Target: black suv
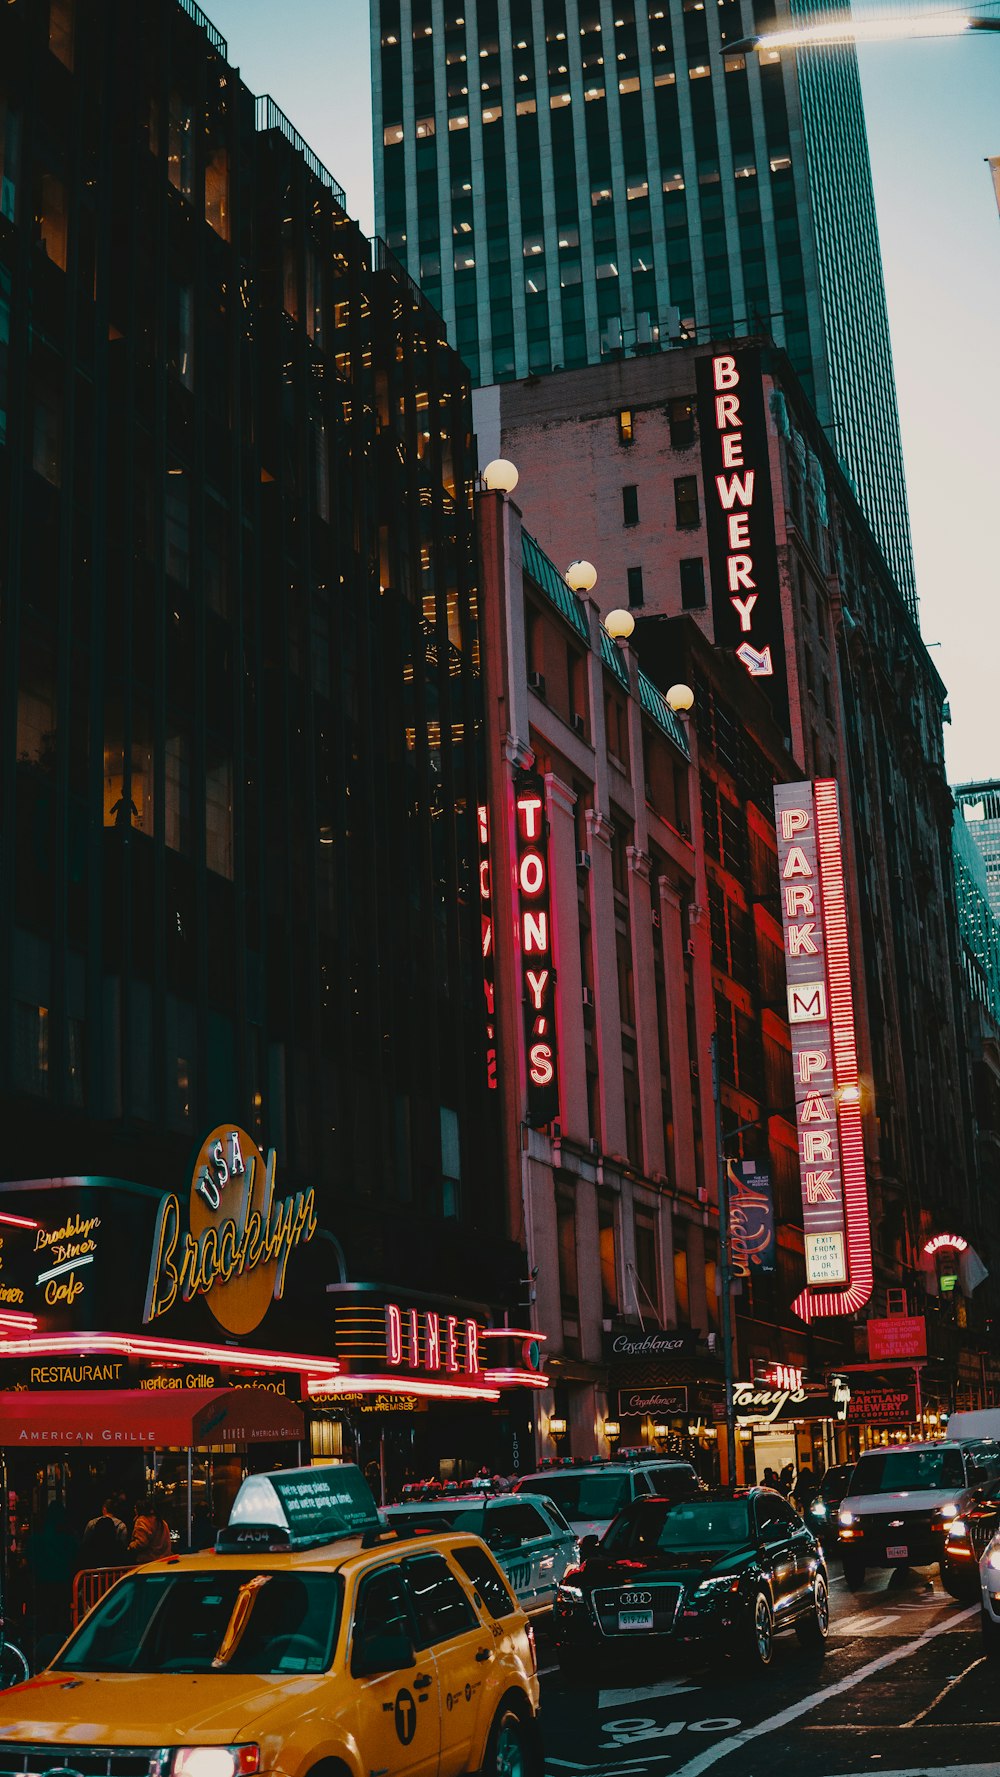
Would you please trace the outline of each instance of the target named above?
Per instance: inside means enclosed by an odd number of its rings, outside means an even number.
[[[824,1649],[829,1625],[828,1573],[820,1542],[784,1498],[770,1489],[724,1489],[682,1499],[639,1499],[622,1511],[601,1538],[586,1537],[581,1546],[581,1565],[567,1571],[557,1591],[553,1622],[561,1667],[569,1676],[584,1676],[598,1655],[604,1662],[613,1651],[651,1653],[672,1646],[733,1653],[754,1671],[771,1665],[774,1634],[793,1626],[802,1644],[819,1653]]]

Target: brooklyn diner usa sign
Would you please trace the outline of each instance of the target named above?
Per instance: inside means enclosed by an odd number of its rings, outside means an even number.
[[[787,990],[801,1184],[807,1286],[793,1305],[803,1319],[852,1313],[869,1299],[873,1283],[870,1234],[837,785],[833,778],[775,786],[774,792]]]

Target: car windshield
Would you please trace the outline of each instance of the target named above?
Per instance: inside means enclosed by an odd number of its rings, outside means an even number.
[[[54,1669],[95,1673],[232,1673],[264,1675],[323,1672],[330,1668],[341,1609],[341,1585],[336,1574],[259,1573],[221,1570],[216,1573],[139,1574],[124,1579],[100,1601],[70,1641]]]
[[[669,1503],[655,1501],[639,1503],[605,1534],[601,1550],[611,1553],[722,1549],[745,1542],[749,1536],[748,1504],[745,1500],[707,1499]]]
[[[535,1481],[529,1479],[521,1483],[518,1489],[520,1493],[531,1492],[552,1499],[569,1521],[610,1520],[629,1502],[630,1492],[628,1474],[600,1473],[569,1473],[541,1476]]]
[[[961,1488],[965,1483],[960,1449],[952,1447],[922,1450],[874,1452],[862,1456],[854,1470],[847,1496],[904,1491]]]
[[[830,1498],[842,1494],[845,1490],[853,1470],[854,1464],[836,1466],[828,1471],[823,1480],[820,1491],[824,1498]]]

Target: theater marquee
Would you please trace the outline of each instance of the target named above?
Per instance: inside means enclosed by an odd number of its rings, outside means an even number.
[[[793,1304],[802,1318],[852,1313],[869,1298],[872,1286],[871,1251],[837,787],[834,779],[774,786],[788,1004],[802,1196],[807,1288]]]

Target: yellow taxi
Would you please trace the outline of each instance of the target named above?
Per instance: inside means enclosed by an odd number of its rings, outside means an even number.
[[[454,1777],[473,1771],[492,1777],[541,1777],[537,1664],[532,1629],[485,1545],[473,1534],[397,1535],[384,1529],[361,1471],[345,1466],[273,1472],[245,1480],[214,1552],[158,1561],[126,1575],[99,1601],[45,1672],[0,1696],[0,1771],[34,1777],[332,1777]]]

